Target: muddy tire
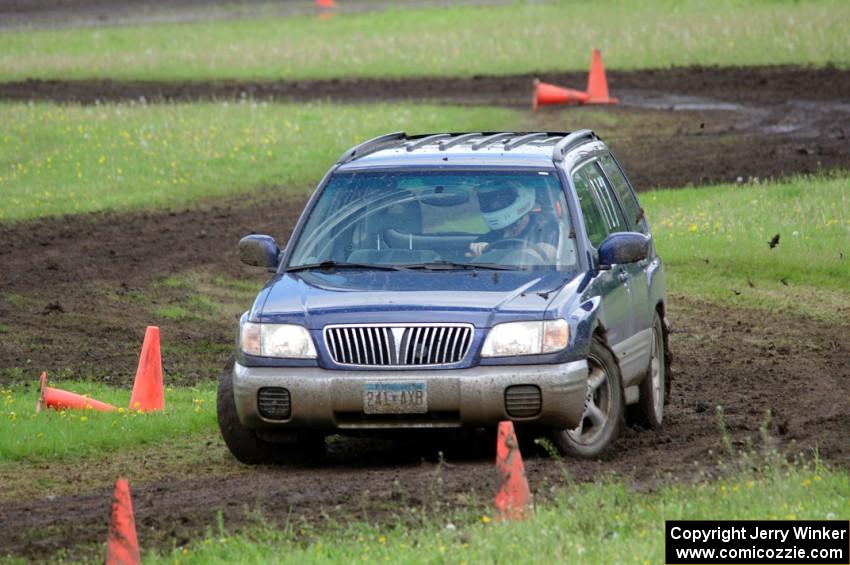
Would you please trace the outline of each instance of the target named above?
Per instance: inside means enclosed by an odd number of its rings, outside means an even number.
[[[260,439],[255,432],[243,426],[239,420],[236,410],[232,382],[232,372],[235,360],[231,357],[219,376],[217,400],[217,410],[218,422],[221,433],[227,447],[238,461],[250,465],[276,462],[280,459],[279,447],[272,443]]]
[[[662,426],[667,384],[667,371],[666,354],[662,322],[656,314],[653,321],[650,366],[647,375],[641,383],[639,389],[639,402],[630,409],[630,418],[642,426],[649,429],[658,429]]]
[[[585,458],[592,458],[600,456],[612,445],[619,435],[624,417],[624,400],[619,367],[611,351],[599,338],[594,337],[588,356],[589,369],[587,395],[582,420],[577,428],[570,430],[555,430],[554,440],[563,453]]]

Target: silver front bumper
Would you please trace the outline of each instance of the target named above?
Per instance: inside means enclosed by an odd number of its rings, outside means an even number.
[[[312,367],[246,367],[236,363],[233,372],[233,386],[237,413],[242,424],[251,429],[295,428],[345,429],[485,427],[507,420],[561,429],[577,427],[584,409],[588,368],[585,360],[556,365],[485,366],[466,369],[440,370],[361,371],[329,370]],[[427,388],[428,414],[385,415],[364,415],[362,394],[365,382],[390,382],[411,381],[424,382]],[[526,418],[510,418],[505,409],[505,389],[513,385],[537,385],[542,391],[542,409],[538,415]],[[257,404],[258,390],[264,387],[282,387],[289,390],[291,397],[291,416],[285,420],[268,420],[259,413]]]

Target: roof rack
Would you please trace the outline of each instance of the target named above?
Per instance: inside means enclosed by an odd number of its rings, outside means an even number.
[[[448,137],[452,137],[452,134],[446,133],[442,133],[438,134],[428,135],[427,136],[416,139],[412,141],[406,145],[406,151],[411,152],[418,148],[428,144],[435,140],[442,139]]]
[[[549,133],[541,132],[536,132],[523,135],[505,144],[505,150],[509,151],[526,143],[540,138],[547,138]]]
[[[565,136],[562,140],[557,143],[553,149],[552,159],[556,162],[560,162],[564,160],[566,153],[575,146],[588,142],[598,140],[598,136],[590,129],[583,129],[571,133]]]
[[[472,144],[471,148],[474,152],[494,142],[512,137],[517,134],[510,132],[504,132],[500,133],[496,133],[488,136],[473,144]]]
[[[355,159],[382,149],[389,144],[393,144],[408,139],[405,132],[401,131],[376,137],[355,146],[346,151],[338,160],[336,164],[342,164],[347,163]]]
[[[467,133],[458,135],[452,139],[447,141],[444,141],[439,144],[439,150],[444,151],[451,147],[465,142],[475,138],[484,135],[478,131],[474,133]]]
[[[459,133],[440,133],[409,137],[405,132],[401,131],[379,136],[352,147],[340,156],[336,164],[341,165],[383,149],[402,147],[403,141],[407,152],[412,152],[435,141],[439,151],[445,151],[450,148],[474,140],[470,147],[473,152],[500,141],[504,141],[504,150],[509,151],[526,144],[535,142],[541,146],[556,141],[552,151],[552,159],[556,162],[563,161],[567,153],[576,146],[600,139],[591,129],[583,129],[571,133],[551,132],[481,132]]]

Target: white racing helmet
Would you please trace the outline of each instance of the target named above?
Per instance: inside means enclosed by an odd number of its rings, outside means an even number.
[[[535,199],[534,190],[522,187],[508,181],[493,181],[481,186],[477,190],[480,209],[484,220],[491,230],[500,230],[512,225],[533,209]]]

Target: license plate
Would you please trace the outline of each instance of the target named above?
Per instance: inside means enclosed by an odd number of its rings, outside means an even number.
[[[364,384],[363,395],[363,409],[365,414],[394,414],[427,413],[427,390],[424,382],[370,382]]]

